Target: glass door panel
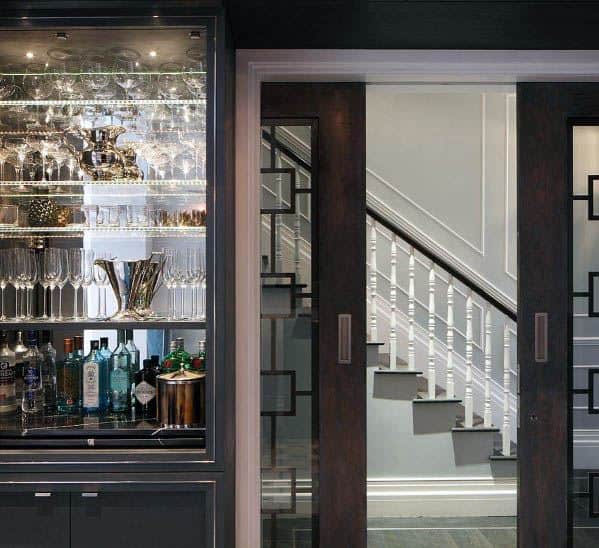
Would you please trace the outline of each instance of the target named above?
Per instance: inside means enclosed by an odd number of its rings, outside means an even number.
[[[312,223],[313,193],[312,162],[312,141],[313,129],[310,124],[284,125],[263,121],[261,155],[261,230],[262,300],[261,304],[262,348],[261,382],[262,386],[262,505],[264,546],[312,545],[313,481],[317,470],[315,450],[317,437],[318,404],[315,400],[318,366],[314,351],[318,331],[313,322],[314,308],[312,246],[315,229]]]
[[[208,26],[170,29],[61,29],[3,32],[0,58],[0,329],[4,329],[0,394],[0,445],[5,446],[206,446],[206,425],[212,424],[212,370],[206,358],[212,313],[211,245],[210,182],[208,115],[211,99],[213,65]],[[182,380],[192,394],[180,413],[176,382]]]

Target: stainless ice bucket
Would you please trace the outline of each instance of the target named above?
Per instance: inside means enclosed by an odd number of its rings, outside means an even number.
[[[115,259],[95,259],[94,264],[106,271],[110,285],[117,301],[117,311],[108,319],[117,320],[145,320],[155,318],[151,306],[152,301],[161,283],[161,275],[165,260],[164,254],[154,251],[148,259],[129,261],[123,261]]]

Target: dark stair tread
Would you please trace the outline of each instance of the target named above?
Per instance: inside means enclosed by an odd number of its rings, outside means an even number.
[[[460,426],[452,428],[452,432],[462,432],[466,433],[483,432],[499,432],[499,428],[493,427],[486,427],[476,426],[469,428]]]
[[[517,455],[511,455],[507,456],[499,454],[495,454],[497,455],[492,455],[488,458],[492,461],[516,461],[517,459]]]
[[[438,398],[434,399],[424,398],[417,398],[413,400],[413,403],[417,403],[421,404],[424,403],[428,404],[443,403],[461,403],[462,400],[453,398]]]
[[[422,375],[422,371],[414,371],[403,368],[393,369],[383,367],[379,367],[375,372],[375,374],[392,374],[415,375]]]

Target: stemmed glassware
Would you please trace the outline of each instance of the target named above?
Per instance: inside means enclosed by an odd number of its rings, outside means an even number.
[[[32,310],[32,293],[34,288],[38,281],[39,274],[38,269],[38,265],[36,255],[34,249],[23,249],[23,266],[25,271],[24,282],[26,293],[26,307],[25,318],[29,319],[33,317]]]
[[[4,298],[6,289],[12,282],[14,274],[14,265],[11,259],[12,250],[8,249],[2,249],[0,252],[0,301],[1,307],[0,316],[0,320],[5,321],[7,318],[5,311],[5,302]]]
[[[97,319],[107,319],[106,304],[106,289],[109,284],[109,282],[106,270],[94,264],[93,269],[93,275],[94,281],[98,290],[98,304]],[[102,258],[106,259],[110,258],[110,255],[106,253],[99,253],[96,258]]]
[[[164,249],[163,252],[165,257],[165,261],[163,271],[163,278],[164,284],[167,289],[167,319],[171,320],[176,318],[176,291],[177,273],[176,254],[174,249]]]
[[[80,248],[73,248],[68,250],[69,274],[69,281],[74,290],[73,311],[73,319],[79,319],[78,306],[78,291],[83,282],[85,262],[85,256],[84,254],[85,250]]]
[[[43,251],[42,258],[42,286],[49,287],[50,289],[50,320],[54,321],[55,319],[52,303],[54,290],[57,286],[61,277],[62,262],[61,257],[61,250],[54,248],[47,248]],[[45,308],[45,297],[44,299],[44,310]]]
[[[67,249],[58,249],[58,253],[61,265],[60,274],[57,280],[57,286],[59,290],[59,303],[58,320],[61,321],[64,319],[62,315],[62,291],[64,287],[67,283],[70,275],[69,270],[69,257]]]
[[[83,316],[86,320],[89,316],[88,307],[88,289],[94,281],[94,261],[95,255],[93,250],[89,249],[83,249],[82,281],[83,293]]]

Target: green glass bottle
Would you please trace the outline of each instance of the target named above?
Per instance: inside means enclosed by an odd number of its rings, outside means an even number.
[[[130,410],[131,398],[131,356],[125,345],[125,334],[123,330],[119,330],[118,335],[118,345],[112,354],[110,364],[111,365],[109,378],[111,402],[111,411],[117,413],[122,413]]]
[[[167,373],[175,371],[180,368],[178,352],[178,345],[176,340],[172,340],[169,344],[169,353],[165,357],[163,361],[160,369],[161,373]]]
[[[179,368],[189,369],[191,368],[192,358],[190,354],[184,349],[184,338],[180,337],[176,339],[177,347],[177,353],[179,364]]]

